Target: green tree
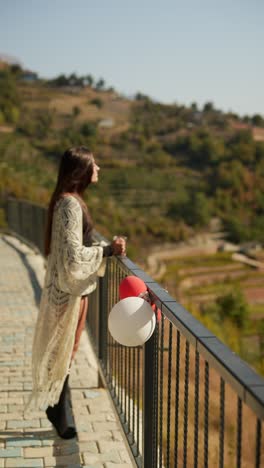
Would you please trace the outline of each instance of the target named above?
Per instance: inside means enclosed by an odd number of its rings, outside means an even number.
[[[81,111],[81,110],[79,106],[73,106],[72,111],[73,118],[74,117],[78,117],[80,115]]]
[[[101,109],[103,107],[103,103],[102,99],[98,98],[93,98],[90,102],[90,104],[94,105],[99,109]]]
[[[70,86],[74,86],[77,85],[78,78],[76,74],[75,73],[71,73],[68,79],[68,83]]]
[[[205,103],[203,108],[203,112],[212,112],[214,110],[214,106],[212,102],[209,102]]]
[[[247,323],[249,316],[249,307],[242,292],[238,287],[218,297],[217,298],[214,303],[210,304],[207,306],[203,306],[202,311],[204,315],[208,315],[216,322],[217,322],[223,326],[225,322],[231,321],[236,327],[241,328],[245,327]]]
[[[92,87],[94,82],[94,79],[92,75],[90,74],[89,74],[85,76],[84,79],[84,84],[85,84],[90,87]]]
[[[230,240],[236,243],[238,243],[249,240],[250,238],[250,232],[248,224],[242,221],[235,212],[233,212],[225,219],[224,220],[224,227],[227,232],[228,232],[228,236]]]
[[[260,114],[257,114],[253,115],[251,120],[253,125],[261,127],[264,126],[264,119]]]
[[[101,78],[97,81],[97,82],[95,86],[97,90],[103,90],[105,86],[105,80]]]
[[[187,207],[189,211],[190,220],[190,224],[192,225],[201,226],[205,226],[209,223],[210,217],[210,204],[208,198],[203,192],[194,192],[190,200],[189,206]]]
[[[197,112],[198,110],[198,106],[196,102],[192,102],[190,108],[191,106],[192,111]]]
[[[61,86],[67,86],[69,83],[69,81],[65,74],[60,74],[59,76],[50,81],[50,83],[55,85],[56,86],[60,87]]]
[[[261,161],[263,162],[264,160],[264,142],[256,142],[255,145],[255,159],[257,162],[257,163]]]
[[[241,290],[238,288],[224,295],[217,298],[216,303],[219,309],[220,319],[230,318],[239,328],[243,328],[246,324],[249,316],[249,308],[247,303]]]
[[[18,119],[19,115],[19,111],[21,106],[21,102],[17,87],[16,81],[14,76],[8,71],[0,71],[0,111],[3,115],[4,119],[7,123],[16,123]]]
[[[255,159],[255,143],[253,137],[252,132],[247,130],[243,130],[236,133],[231,139],[228,143],[229,153],[229,158],[234,160],[241,161],[248,165],[254,163]]]
[[[84,123],[83,123],[80,129],[81,134],[86,137],[96,137],[97,133],[97,125],[92,122],[86,122]]]
[[[184,186],[182,184],[178,183],[177,185],[177,189],[175,193],[175,199],[171,202],[169,203],[167,212],[167,216],[174,219],[183,219],[184,217],[185,209],[189,202],[189,196],[188,192]]]
[[[44,112],[40,110],[38,110],[32,114],[28,113],[24,113],[22,114],[17,126],[17,131],[29,137],[44,138],[48,135],[51,130],[53,121],[53,117],[51,112],[49,111]]]

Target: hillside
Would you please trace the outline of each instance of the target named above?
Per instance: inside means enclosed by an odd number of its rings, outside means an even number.
[[[241,253],[244,249],[234,244],[228,244],[211,234],[204,234],[175,245],[164,245],[162,249],[154,248],[150,255],[146,266],[150,275],[160,283],[201,322],[259,372],[264,376],[264,356],[263,352],[264,340],[264,262],[263,251],[259,250],[255,251],[256,260],[251,259]],[[223,249],[223,246],[229,247],[229,251]]]
[[[96,209],[103,193],[109,208],[100,212],[97,222],[106,231],[110,232],[103,211],[114,211],[113,228],[117,229],[125,224],[130,234],[156,241],[167,240],[176,241],[187,236],[193,232],[207,227],[211,216],[219,216],[235,241],[262,239],[263,217],[263,162],[264,144],[262,140],[264,122],[261,116],[239,118],[232,114],[224,114],[209,102],[200,110],[194,103],[190,108],[180,105],[163,105],[152,101],[146,96],[139,94],[133,99],[127,99],[121,96],[112,88],[106,88],[103,80],[96,81],[91,77],[62,76],[50,81],[38,79],[36,73],[23,71],[17,64],[1,71],[0,122],[1,168],[4,181],[2,192],[16,196],[22,194],[27,198],[47,204],[54,181],[54,169],[63,150],[69,146],[83,144],[91,148],[102,167],[101,184],[91,191],[89,205],[91,210]],[[131,224],[135,218],[140,220],[131,231]],[[30,184],[24,182],[30,176]],[[125,216],[126,223],[120,221]],[[19,182],[15,180],[20,173]]]
[[[88,192],[90,210],[96,214],[96,225],[107,235],[122,231],[133,240],[133,245],[140,246],[144,240],[153,243],[185,239],[194,232],[207,228],[211,217],[219,216],[233,241],[262,240],[264,221],[264,152],[263,134],[264,120],[260,115],[242,117],[232,114],[225,114],[208,103],[200,110],[195,103],[189,107],[156,103],[139,93],[132,99],[127,99],[111,88],[107,88],[103,79],[97,81],[90,75],[83,77],[62,75],[50,81],[39,79],[36,73],[23,70],[19,65],[13,64],[0,73],[0,116],[1,190],[3,195],[20,196],[47,204],[55,179],[56,167],[61,154],[68,146],[84,144],[93,151],[98,162],[102,167],[100,184]]]

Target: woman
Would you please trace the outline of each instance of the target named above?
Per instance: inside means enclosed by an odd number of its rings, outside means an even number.
[[[70,411],[68,380],[71,363],[78,346],[81,332],[84,327],[88,304],[88,296],[96,287],[96,274],[101,264],[103,256],[116,255],[125,255],[125,240],[119,237],[109,246],[92,245],[92,221],[83,199],[84,190],[91,184],[98,182],[98,173],[100,169],[96,164],[92,154],[86,147],[70,148],[63,154],[59,168],[57,184],[49,204],[45,246],[45,252],[47,256],[47,268],[33,344],[32,364],[33,389],[28,407],[33,404],[38,407],[46,410],[47,417],[53,424],[61,437],[66,438],[74,437],[76,433]]]

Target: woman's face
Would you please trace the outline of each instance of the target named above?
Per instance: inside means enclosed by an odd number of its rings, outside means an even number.
[[[98,180],[98,174],[100,170],[100,168],[93,159],[93,173],[91,179],[91,183],[96,183]]]

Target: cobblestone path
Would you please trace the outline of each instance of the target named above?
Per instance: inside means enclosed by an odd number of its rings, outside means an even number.
[[[0,390],[0,467],[59,467],[72,468],[84,467],[97,468],[105,468],[132,467],[119,427],[111,406],[106,389],[97,388],[98,374],[96,362],[87,333],[83,332],[80,348],[76,356],[70,379],[70,384],[73,402],[74,415],[78,433],[78,437],[69,441],[60,439],[43,412],[35,412],[26,417],[23,410],[31,387],[31,346],[44,272],[43,258],[13,237],[1,235],[0,240]]]

